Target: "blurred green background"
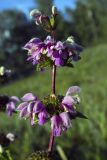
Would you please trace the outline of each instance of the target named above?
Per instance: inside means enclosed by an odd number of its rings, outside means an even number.
[[[64,95],[69,87],[73,85],[79,85],[82,89],[80,96],[81,98],[81,103],[78,110],[83,112],[90,119],[86,120],[76,119],[73,123],[72,128],[66,133],[65,133],[60,137],[55,139],[55,146],[59,145],[64,151],[68,159],[69,160],[106,160],[107,154],[107,102],[106,98],[107,86],[107,20],[107,0],[85,0],[69,1],[68,5],[60,6],[62,2],[58,0],[57,3],[51,0],[37,0],[33,1],[33,6],[30,5],[31,1],[29,0],[29,6],[28,4],[29,11],[33,8],[38,8],[50,14],[52,3],[56,4],[59,9],[60,15],[58,19],[57,35],[57,39],[63,40],[72,34],[75,38],[76,42],[84,46],[84,51],[82,54],[82,59],[76,64],[74,68],[59,68],[57,71],[57,84],[56,82],[57,92]],[[28,92],[32,92],[39,97],[47,96],[51,91],[51,71],[49,69],[42,73],[37,73],[30,63],[26,62],[27,53],[21,49],[24,44],[33,37],[39,37],[43,39],[47,33],[43,33],[42,29],[35,25],[33,21],[29,19],[28,10],[25,13],[25,8],[19,10],[18,7],[12,8],[12,0],[9,8],[6,1],[2,2],[0,14],[0,66],[4,66],[15,71],[10,79],[0,85],[0,95],[15,95],[20,97]],[[29,121],[21,120],[15,115],[12,117],[7,117],[5,113],[0,113],[0,131],[5,133],[12,132],[16,134],[17,138],[14,143],[10,145],[10,150],[14,159],[15,160],[22,160],[34,151],[42,149],[46,149],[48,145],[50,125],[49,123],[45,126],[41,127],[37,126],[31,127]],[[3,9],[3,5],[8,7]]]

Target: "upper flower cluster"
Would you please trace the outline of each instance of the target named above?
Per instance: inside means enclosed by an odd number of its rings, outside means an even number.
[[[52,12],[50,16],[47,15],[43,13],[37,9],[35,9],[30,12],[30,16],[34,18],[36,25],[40,25],[44,28],[43,29],[49,32],[52,32],[50,31],[55,30],[56,26],[55,19],[56,21],[56,16],[58,15],[57,10],[55,6],[52,7]]]
[[[57,67],[66,66],[72,67],[73,66],[72,61],[78,61],[80,58],[80,53],[83,49],[81,46],[75,43],[73,38],[72,36],[68,37],[66,41],[62,42],[63,41],[56,41],[54,35],[56,27],[56,18],[58,14],[57,10],[55,6],[53,6],[51,15],[49,16],[43,13],[36,9],[35,9],[30,12],[30,17],[31,15],[34,19],[37,25],[39,25],[43,27],[43,29],[51,33],[50,34],[50,35],[46,37],[47,38],[43,41],[38,38],[34,38],[29,41],[24,47],[24,49],[28,50],[28,60],[32,61],[33,64],[36,64],[38,69],[40,69],[44,68],[48,66],[56,65]]]
[[[30,118],[31,124],[32,125],[34,125],[36,121],[36,115],[38,115],[38,121],[39,125],[43,125],[46,121],[46,120],[48,117],[48,112],[47,114],[46,109],[45,107],[42,103],[36,96],[31,93],[28,93],[26,94],[21,98],[22,102],[18,107],[17,109],[20,113],[20,118]]]
[[[34,65],[35,64],[38,64],[42,66],[40,67],[46,67],[50,65],[50,66],[54,64],[55,65],[59,67],[62,66],[70,66],[72,61],[78,61],[80,58],[80,53],[83,49],[82,47],[74,42],[73,37],[68,37],[68,39],[67,40],[63,42],[54,40],[55,39],[50,36],[46,36],[48,37],[43,41],[42,41],[38,38],[34,38],[29,41],[24,47],[24,49],[28,50],[28,60],[32,61]]]
[[[80,88],[78,86],[74,86],[69,88],[65,96],[59,96],[51,95],[46,97],[41,101],[35,96],[31,93],[28,93],[26,94],[21,98],[22,102],[18,107],[17,109],[20,113],[20,117],[23,118],[29,118],[31,122],[31,125],[33,125],[37,122],[39,125],[43,125],[49,120],[51,120],[51,127],[53,131],[54,136],[60,136],[62,132],[67,130],[70,126],[71,128],[71,120],[76,118],[77,117],[86,118],[83,114],[77,111],[76,112],[75,105],[77,105],[78,104],[80,100],[78,96],[76,95],[80,92]]]

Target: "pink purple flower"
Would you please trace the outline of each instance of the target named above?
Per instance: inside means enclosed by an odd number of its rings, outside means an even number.
[[[24,47],[24,49],[28,50],[28,60],[32,61],[33,64],[38,64],[42,62],[43,57],[48,58],[52,61],[52,65],[54,63],[55,65],[59,67],[62,66],[66,66],[68,62],[74,61],[78,61],[80,58],[80,52],[82,51],[82,47],[73,42],[72,43],[67,41],[63,42],[59,41],[55,41],[51,36],[47,36],[47,38],[43,41],[42,41],[38,38],[34,38],[29,41]]]
[[[63,112],[58,115],[54,115],[51,119],[51,127],[53,131],[54,136],[60,136],[62,132],[62,131],[66,131],[70,126],[71,128],[71,119],[68,112]]]
[[[42,25],[44,20],[47,22],[49,22],[49,17],[41,12],[37,9],[35,9],[30,12],[30,16],[34,18],[36,25]]]
[[[26,60],[32,61],[33,64],[38,64],[41,57],[41,53],[43,53],[43,52],[46,48],[45,44],[38,38],[34,38],[30,40],[24,47],[24,49],[28,50],[28,59]]]
[[[56,136],[60,136],[62,132],[67,130],[67,129],[71,127],[71,120],[77,118],[75,117],[82,117],[82,115],[80,116],[80,112],[77,112],[74,107],[74,105],[78,104],[77,103],[77,99],[76,101],[74,94],[78,94],[80,92],[80,88],[77,86],[73,86],[69,88],[67,92],[65,98],[64,96],[61,102],[61,107],[62,107],[64,111],[60,113],[53,116],[52,115],[51,122],[51,127],[53,131],[55,137]]]
[[[54,136],[59,136],[63,133],[62,132],[67,130],[72,126],[71,124],[72,120],[76,118],[76,117],[85,118],[86,118],[83,114],[77,111],[76,110],[74,106],[78,104],[79,102],[79,98],[77,98],[77,94],[80,92],[80,88],[77,86],[71,86],[67,91],[65,97],[63,96],[57,96],[53,97],[49,96],[45,97],[45,99],[41,101],[33,94],[32,93],[28,93],[26,94],[21,98],[22,102],[18,107],[17,109],[19,112],[19,117],[22,118],[26,118],[30,119],[31,123],[31,125],[34,125],[35,123],[35,119],[36,119],[39,125],[44,125],[49,119],[51,122],[51,127],[53,131]],[[51,101],[52,99],[52,103]]]
[[[36,114],[39,118],[39,124],[43,125],[46,121],[46,120],[48,117],[47,113],[45,109],[45,107],[39,99],[31,93],[28,93],[26,94],[21,98],[23,102],[18,106],[17,110],[20,112],[19,117],[22,118],[30,118],[31,124],[32,125],[34,125],[35,121],[35,116]]]
[[[16,108],[16,103],[19,103],[20,101],[20,99],[18,97],[14,96],[12,96],[12,98],[11,96],[6,104],[6,111],[9,116],[12,116],[12,113],[15,112]]]
[[[77,95],[80,91],[80,87],[76,86],[73,86],[69,88],[67,92],[65,97],[63,98],[62,103],[63,107],[64,107],[69,111],[75,110],[74,109],[74,104],[75,106],[78,102],[79,104],[79,97],[74,95]]]

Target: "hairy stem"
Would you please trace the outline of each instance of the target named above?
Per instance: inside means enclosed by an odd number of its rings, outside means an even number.
[[[52,96],[56,95],[55,94],[55,87],[56,73],[56,67],[57,66],[53,65],[52,72]],[[53,148],[54,140],[53,130],[51,128],[50,139],[49,143],[48,152],[50,152],[51,153]]]
[[[54,143],[54,139],[53,130],[51,130],[50,137],[49,145],[48,150],[48,152],[52,153]]]
[[[54,96],[55,92],[55,85],[56,73],[56,67],[57,66],[53,65],[52,72],[52,93]]]

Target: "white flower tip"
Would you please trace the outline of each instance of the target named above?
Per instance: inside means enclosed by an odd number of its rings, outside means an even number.
[[[66,94],[66,96],[69,96],[70,95],[79,93],[81,90],[81,88],[77,86],[73,86],[69,88]]]
[[[30,13],[31,18],[32,17],[36,15],[40,15],[42,13],[37,9],[33,9]]]
[[[52,13],[53,15],[57,14],[57,10],[56,6],[52,6]]]
[[[2,66],[0,68],[0,75],[3,76],[5,72],[5,68],[6,67]]]
[[[6,138],[13,142],[15,138],[15,135],[12,133],[8,133],[6,136]]]
[[[4,153],[3,152],[3,148],[1,144],[0,146],[0,154]]]
[[[23,101],[30,101],[36,99],[36,98],[33,93],[27,93],[20,99]]]
[[[67,42],[72,43],[74,43],[74,38],[75,37],[71,36],[67,38]]]

